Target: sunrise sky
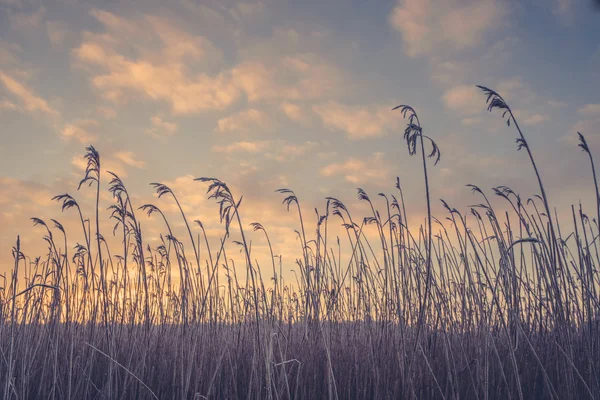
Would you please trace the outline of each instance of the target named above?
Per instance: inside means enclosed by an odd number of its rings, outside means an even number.
[[[326,196],[338,197],[359,215],[367,209],[356,204],[356,187],[363,187],[376,201],[378,192],[394,193],[395,176],[400,176],[413,220],[420,224],[424,213],[421,161],[409,155],[402,137],[405,120],[391,108],[404,102],[415,107],[426,133],[437,141],[442,153],[441,162],[430,170],[435,213],[442,214],[439,197],[461,210],[478,201],[464,185],[471,182],[487,190],[499,185],[511,186],[526,199],[536,193],[536,181],[525,154],[516,150],[514,129],[505,125],[498,114],[486,112],[485,98],[474,86],[479,83],[499,91],[513,108],[538,161],[552,204],[567,214],[580,197],[586,206],[594,207],[590,164],[577,147],[576,131],[585,133],[593,153],[600,157],[600,10],[584,0],[474,1],[447,0],[363,1],[279,1],[245,2],[223,1],[34,1],[0,0],[0,273],[11,268],[10,250],[20,233],[25,253],[33,257],[44,253],[43,230],[33,227],[29,217],[56,218],[72,230],[72,243],[84,240],[71,212],[63,213],[50,197],[67,191],[79,200],[91,217],[93,189],[76,187],[84,172],[84,146],[93,144],[101,153],[103,170],[111,170],[124,179],[136,206],[153,201],[182,227],[170,198],[156,199],[149,182],[165,182],[178,194],[191,221],[199,217],[215,236],[223,232],[213,202],[206,199],[206,186],[191,179],[211,175],[230,184],[236,196],[245,195],[241,213],[246,223],[260,221],[272,235],[276,254],[299,248],[293,230],[297,228],[295,217],[287,213],[275,189],[288,187],[296,191],[311,223],[315,220],[314,207],[323,212]],[[103,232],[109,237],[113,223],[108,220],[111,197],[105,189],[102,199]],[[165,230],[156,220],[140,218],[150,241]]]

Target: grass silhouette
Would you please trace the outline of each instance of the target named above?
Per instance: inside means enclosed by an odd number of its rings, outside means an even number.
[[[13,248],[14,266],[0,288],[0,374],[4,399],[65,398],[319,399],[473,398],[477,399],[532,398],[600,398],[599,250],[600,197],[592,153],[582,133],[579,146],[590,158],[597,205],[593,218],[573,206],[571,210],[574,231],[564,236],[556,213],[552,212],[532,151],[510,107],[497,92],[482,86],[489,111],[500,110],[508,126],[518,131],[517,145],[528,155],[541,194],[525,201],[506,185],[492,190],[505,202],[507,212],[493,207],[486,193],[477,186],[467,185],[481,201],[464,214],[444,202],[447,222],[443,223],[432,214],[427,158],[440,159],[440,149],[424,132],[415,110],[405,105],[396,107],[408,121],[404,136],[410,155],[421,153],[425,185],[426,225],[410,230],[399,179],[392,194],[379,193],[386,206],[378,209],[364,190],[358,189],[358,199],[368,203],[372,214],[357,220],[340,200],[328,196],[325,210],[310,231],[295,193],[289,189],[278,190],[288,211],[297,211],[302,256],[297,259],[296,281],[285,281],[281,259],[273,253],[267,227],[258,222],[244,225],[242,202],[224,181],[214,178],[197,178],[219,207],[219,217],[226,231],[212,250],[202,222],[188,220],[175,192],[162,183],[151,183],[159,198],[175,202],[188,233],[186,239],[174,237],[171,222],[156,204],[133,205],[125,184],[116,174],[110,173],[109,190],[115,200],[109,209],[123,247],[109,247],[99,228],[101,154],[92,146],[86,148],[87,168],[79,186],[96,184],[94,219],[89,221],[76,199],[67,193],[54,197],[65,212],[78,214],[85,242],[67,252],[68,233],[59,222],[32,218],[34,224],[45,228],[48,253],[32,261],[23,254],[19,238]],[[161,219],[161,244],[154,248],[146,244],[137,213],[141,212]],[[268,245],[268,268],[262,269],[253,255],[249,236],[263,234]],[[331,237],[329,224],[342,224],[346,237]],[[226,253],[239,250],[243,256],[242,270]],[[368,226],[376,226],[375,240],[364,233]],[[340,242],[346,242],[350,250],[342,255]]]

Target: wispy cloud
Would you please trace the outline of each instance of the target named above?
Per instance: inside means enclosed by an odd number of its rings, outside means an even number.
[[[297,144],[291,143],[284,140],[263,140],[261,141],[239,141],[231,143],[227,145],[217,145],[212,147],[211,151],[217,153],[222,153],[227,155],[247,153],[248,154],[262,154],[264,158],[271,159],[281,162],[287,162],[292,161],[296,158],[304,155],[311,150],[317,147],[319,143],[311,141],[307,141],[303,143]]]
[[[128,177],[128,167],[139,169],[145,168],[146,164],[144,161],[139,160],[134,152],[128,151],[120,151],[115,153],[104,155],[101,159],[101,167],[104,172],[110,171],[122,178]],[[71,159],[71,164],[81,171],[85,171],[87,166],[87,162],[83,156],[76,156]]]
[[[11,14],[9,19],[11,27],[16,30],[28,31],[42,27],[46,18],[47,8],[42,6],[32,12],[20,11],[14,12]]]
[[[350,106],[331,101],[320,105],[313,106],[313,111],[319,115],[325,125],[330,129],[345,132],[350,139],[362,139],[384,135],[392,128],[398,125],[398,116],[391,112],[389,107],[374,107]]]
[[[227,145],[221,146],[217,145],[212,147],[211,151],[218,153],[222,153],[230,155],[236,153],[257,153],[265,150],[271,146],[271,141],[239,141]]]
[[[217,123],[216,131],[223,133],[234,132],[246,132],[251,129],[269,129],[274,125],[272,119],[263,111],[256,109],[249,109],[225,118],[219,119]]]
[[[538,114],[534,114],[529,116],[524,119],[524,124],[529,126],[533,126],[541,124],[549,120],[549,117],[546,115]]]
[[[449,109],[462,115],[473,115],[481,113],[485,108],[482,101],[481,91],[473,85],[460,85],[448,89],[444,94],[442,98],[444,105]]]
[[[344,75],[343,71],[326,62],[315,53],[300,53],[290,56],[285,56],[275,60],[268,65],[262,62],[254,61],[244,62],[232,69],[232,78],[235,86],[242,89],[250,101],[270,100],[274,99],[289,100],[314,100],[340,92]]]
[[[364,184],[369,183],[390,184],[390,172],[388,167],[386,166],[383,153],[376,153],[366,160],[355,158],[349,158],[345,161],[340,163],[333,163],[326,166],[320,170],[322,176],[329,177],[341,175],[348,182],[355,184]]]
[[[69,33],[67,26],[64,22],[60,21],[46,21],[46,31],[48,38],[50,42],[53,46],[58,46],[62,44]]]
[[[23,83],[5,73],[0,70],[0,81],[8,91],[21,102],[22,108],[30,112],[39,112],[56,117],[59,113],[49,105],[47,101],[35,93],[34,90],[28,87]]]
[[[0,101],[0,110],[8,110],[15,111],[19,109],[17,105],[13,103],[13,102],[6,99],[4,99]]]
[[[53,195],[45,185],[29,181],[25,181],[8,177],[0,177],[0,206],[4,207],[16,207],[26,212],[30,207],[41,206],[47,206],[51,204],[51,197]]]
[[[307,115],[304,109],[300,106],[296,104],[288,102],[282,102],[279,107],[282,112],[291,120],[297,122],[305,122],[307,119]]]
[[[222,109],[233,103],[239,96],[239,91],[232,85],[231,80],[225,71],[212,76],[202,72],[194,72],[186,62],[192,60],[195,64],[206,65],[220,62],[221,52],[209,40],[200,36],[191,35],[179,29],[170,21],[163,18],[147,15],[141,18],[129,20],[104,11],[93,10],[92,14],[104,27],[105,33],[95,33],[87,32],[81,45],[72,52],[76,63],[92,73],[91,83],[106,98],[112,101],[126,101],[134,93],[141,93],[150,99],[169,103],[173,112],[177,114],[189,114],[205,110]]]
[[[151,15],[127,19],[105,11],[93,10],[92,15],[102,24],[104,31],[100,33],[86,32],[82,44],[72,51],[75,64],[91,74],[91,85],[105,98],[114,102],[125,102],[141,92],[147,99],[169,103],[174,114],[192,114],[204,111],[227,109],[244,95],[251,102],[273,99],[292,100],[320,98],[331,93],[341,87],[340,82],[343,72],[320,58],[317,54],[306,52],[276,57],[268,62],[253,60],[242,60],[236,65],[227,67],[223,63],[223,53],[211,41],[204,37],[192,34],[178,27],[176,21]]]
[[[282,162],[291,161],[298,157],[303,156],[312,150],[319,146],[319,143],[311,141],[307,141],[301,144],[296,144],[286,143],[279,140],[279,148],[276,148],[274,155],[270,155],[278,161]]]
[[[138,160],[136,154],[130,151],[125,151],[127,152],[118,152],[113,156],[118,160],[129,166],[131,166],[139,169],[145,167],[146,165],[147,164],[143,161]]]
[[[600,104],[586,104],[586,105],[582,107],[577,110],[578,113],[587,116],[600,116]]]
[[[156,137],[163,136],[169,136],[173,135],[177,132],[178,126],[176,123],[170,122],[164,120],[159,116],[153,116],[150,120],[152,125],[150,128],[146,129],[146,133]]]
[[[481,44],[488,33],[501,25],[508,11],[504,2],[493,0],[474,1],[444,0],[437,1],[427,0],[401,0],[394,9],[389,19],[391,26],[402,34],[405,51],[410,57],[425,56],[434,56],[442,52],[448,52],[459,51],[475,47]]]
[[[63,138],[67,140],[73,139],[78,141],[83,144],[90,144],[94,142],[98,139],[98,135],[94,132],[98,127],[99,125],[97,121],[89,119],[79,119],[67,124],[61,129],[60,133]]]

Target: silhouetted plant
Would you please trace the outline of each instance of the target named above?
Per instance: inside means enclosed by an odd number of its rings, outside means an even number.
[[[341,200],[328,196],[324,214],[316,208],[310,229],[293,190],[283,188],[284,206],[297,207],[301,228],[288,230],[302,248],[276,256],[273,237],[262,223],[242,224],[239,200],[224,182],[214,178],[197,179],[208,184],[208,198],[216,200],[225,232],[215,238],[200,219],[194,221],[201,232],[194,254],[176,237],[170,214],[149,203],[135,209],[123,181],[112,173],[109,190],[115,200],[108,210],[121,246],[104,239],[96,224],[97,247],[90,244],[92,227],[74,198],[66,194],[54,197],[63,210],[76,209],[84,232],[68,239],[65,227],[56,220],[33,218],[48,246],[45,255],[31,259],[22,254],[24,244],[17,237],[12,274],[0,274],[0,378],[4,398],[220,398],[275,399],[320,398],[600,398],[598,337],[600,325],[598,225],[579,207],[571,206],[573,232],[564,232],[556,212],[551,214],[542,195],[534,195],[526,201],[509,186],[496,186],[490,191],[502,200],[497,207],[480,187],[468,185],[480,199],[465,213],[442,200],[443,212],[437,219],[429,210],[427,223],[409,228],[403,193],[399,178],[395,183],[400,195],[377,194],[386,201],[382,208],[361,188],[358,199],[371,207],[366,215],[355,216]],[[401,107],[408,122],[405,138],[411,155],[421,153],[428,201],[428,156],[437,161],[440,149],[424,150],[428,143],[413,109]],[[135,211],[163,218],[151,236],[143,230]],[[99,183],[99,156],[88,150],[91,159],[84,183]],[[506,102],[492,95],[489,100],[515,124]],[[253,252],[252,236],[263,235],[269,248]],[[179,263],[180,279],[170,276],[172,262]],[[172,193],[166,185],[155,184],[159,196]],[[101,254],[104,272],[94,273]],[[590,155],[586,140],[580,136],[581,148]],[[327,228],[335,221],[340,223],[340,231]],[[69,255],[66,249],[71,239],[76,245]],[[262,275],[272,269],[272,283]],[[201,234],[207,247],[200,255]],[[519,147],[529,150],[524,139]],[[553,238],[549,217],[556,231]]]
[[[423,167],[426,197],[427,211],[427,226],[426,267],[425,290],[424,296],[421,302],[419,314],[419,320],[412,358],[414,359],[421,332],[425,323],[426,312],[428,307],[432,275],[432,270],[431,261],[432,255],[431,206],[430,192],[428,175],[424,143],[424,138],[430,142],[432,149],[428,156],[430,158],[436,156],[434,166],[439,162],[441,154],[439,149],[435,142],[429,137],[423,134],[423,130],[418,117],[414,109],[407,105],[398,105],[391,110],[399,109],[405,119],[408,118],[408,123],[404,133],[404,138],[407,144],[410,155],[415,155],[417,150],[417,143],[420,144]]]

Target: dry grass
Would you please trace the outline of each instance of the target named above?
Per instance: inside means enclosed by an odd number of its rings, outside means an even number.
[[[156,205],[133,205],[123,181],[111,174],[110,190],[116,202],[110,207],[123,247],[109,248],[99,229],[100,155],[92,146],[87,149],[88,168],[80,186],[87,183],[96,189],[96,206],[90,228],[76,199],[66,194],[55,197],[65,211],[78,213],[85,241],[67,254],[67,232],[55,219],[51,225],[34,217],[34,223],[46,228],[47,255],[32,261],[23,255],[18,239],[14,249],[15,266],[0,288],[0,376],[3,398],[162,398],[268,399],[309,398],[359,399],[434,398],[600,398],[599,235],[600,196],[596,185],[597,209],[593,218],[572,207],[573,232],[565,234],[551,208],[531,150],[508,105],[498,94],[484,87],[490,111],[498,108],[519,133],[517,144],[528,153],[541,194],[525,202],[507,186],[493,189],[510,211],[498,212],[480,188],[469,185],[481,201],[466,216],[446,204],[448,224],[431,216],[426,139],[434,145],[430,157],[439,157],[439,148],[423,133],[413,108],[400,107],[409,120],[405,136],[411,154],[421,154],[426,187],[427,225],[414,230],[409,227],[399,181],[396,194],[379,194],[386,205],[379,210],[365,191],[359,189],[359,199],[369,203],[372,214],[356,220],[342,202],[330,197],[316,225],[307,230],[298,199],[290,189],[279,190],[289,211],[297,212],[301,253],[296,265],[297,282],[286,282],[280,261],[271,249],[267,226],[242,224],[243,207],[224,182],[211,178],[197,179],[208,186],[208,196],[217,202],[226,233],[211,250],[203,224],[190,225],[174,192],[162,183],[152,184],[159,196],[171,197],[179,208],[189,237],[175,238],[169,221]],[[163,244],[153,249],[145,242],[138,218],[140,211],[162,219]],[[264,235],[271,251],[266,268],[257,265],[248,240],[250,233]],[[226,252],[242,250],[244,265],[233,265]],[[332,237],[328,225],[344,225],[346,237]],[[588,154],[596,182],[592,153],[581,134],[581,148]],[[369,239],[364,231],[375,228],[377,240]],[[233,242],[229,234],[234,231],[242,239]],[[349,250],[342,255],[340,241]]]

